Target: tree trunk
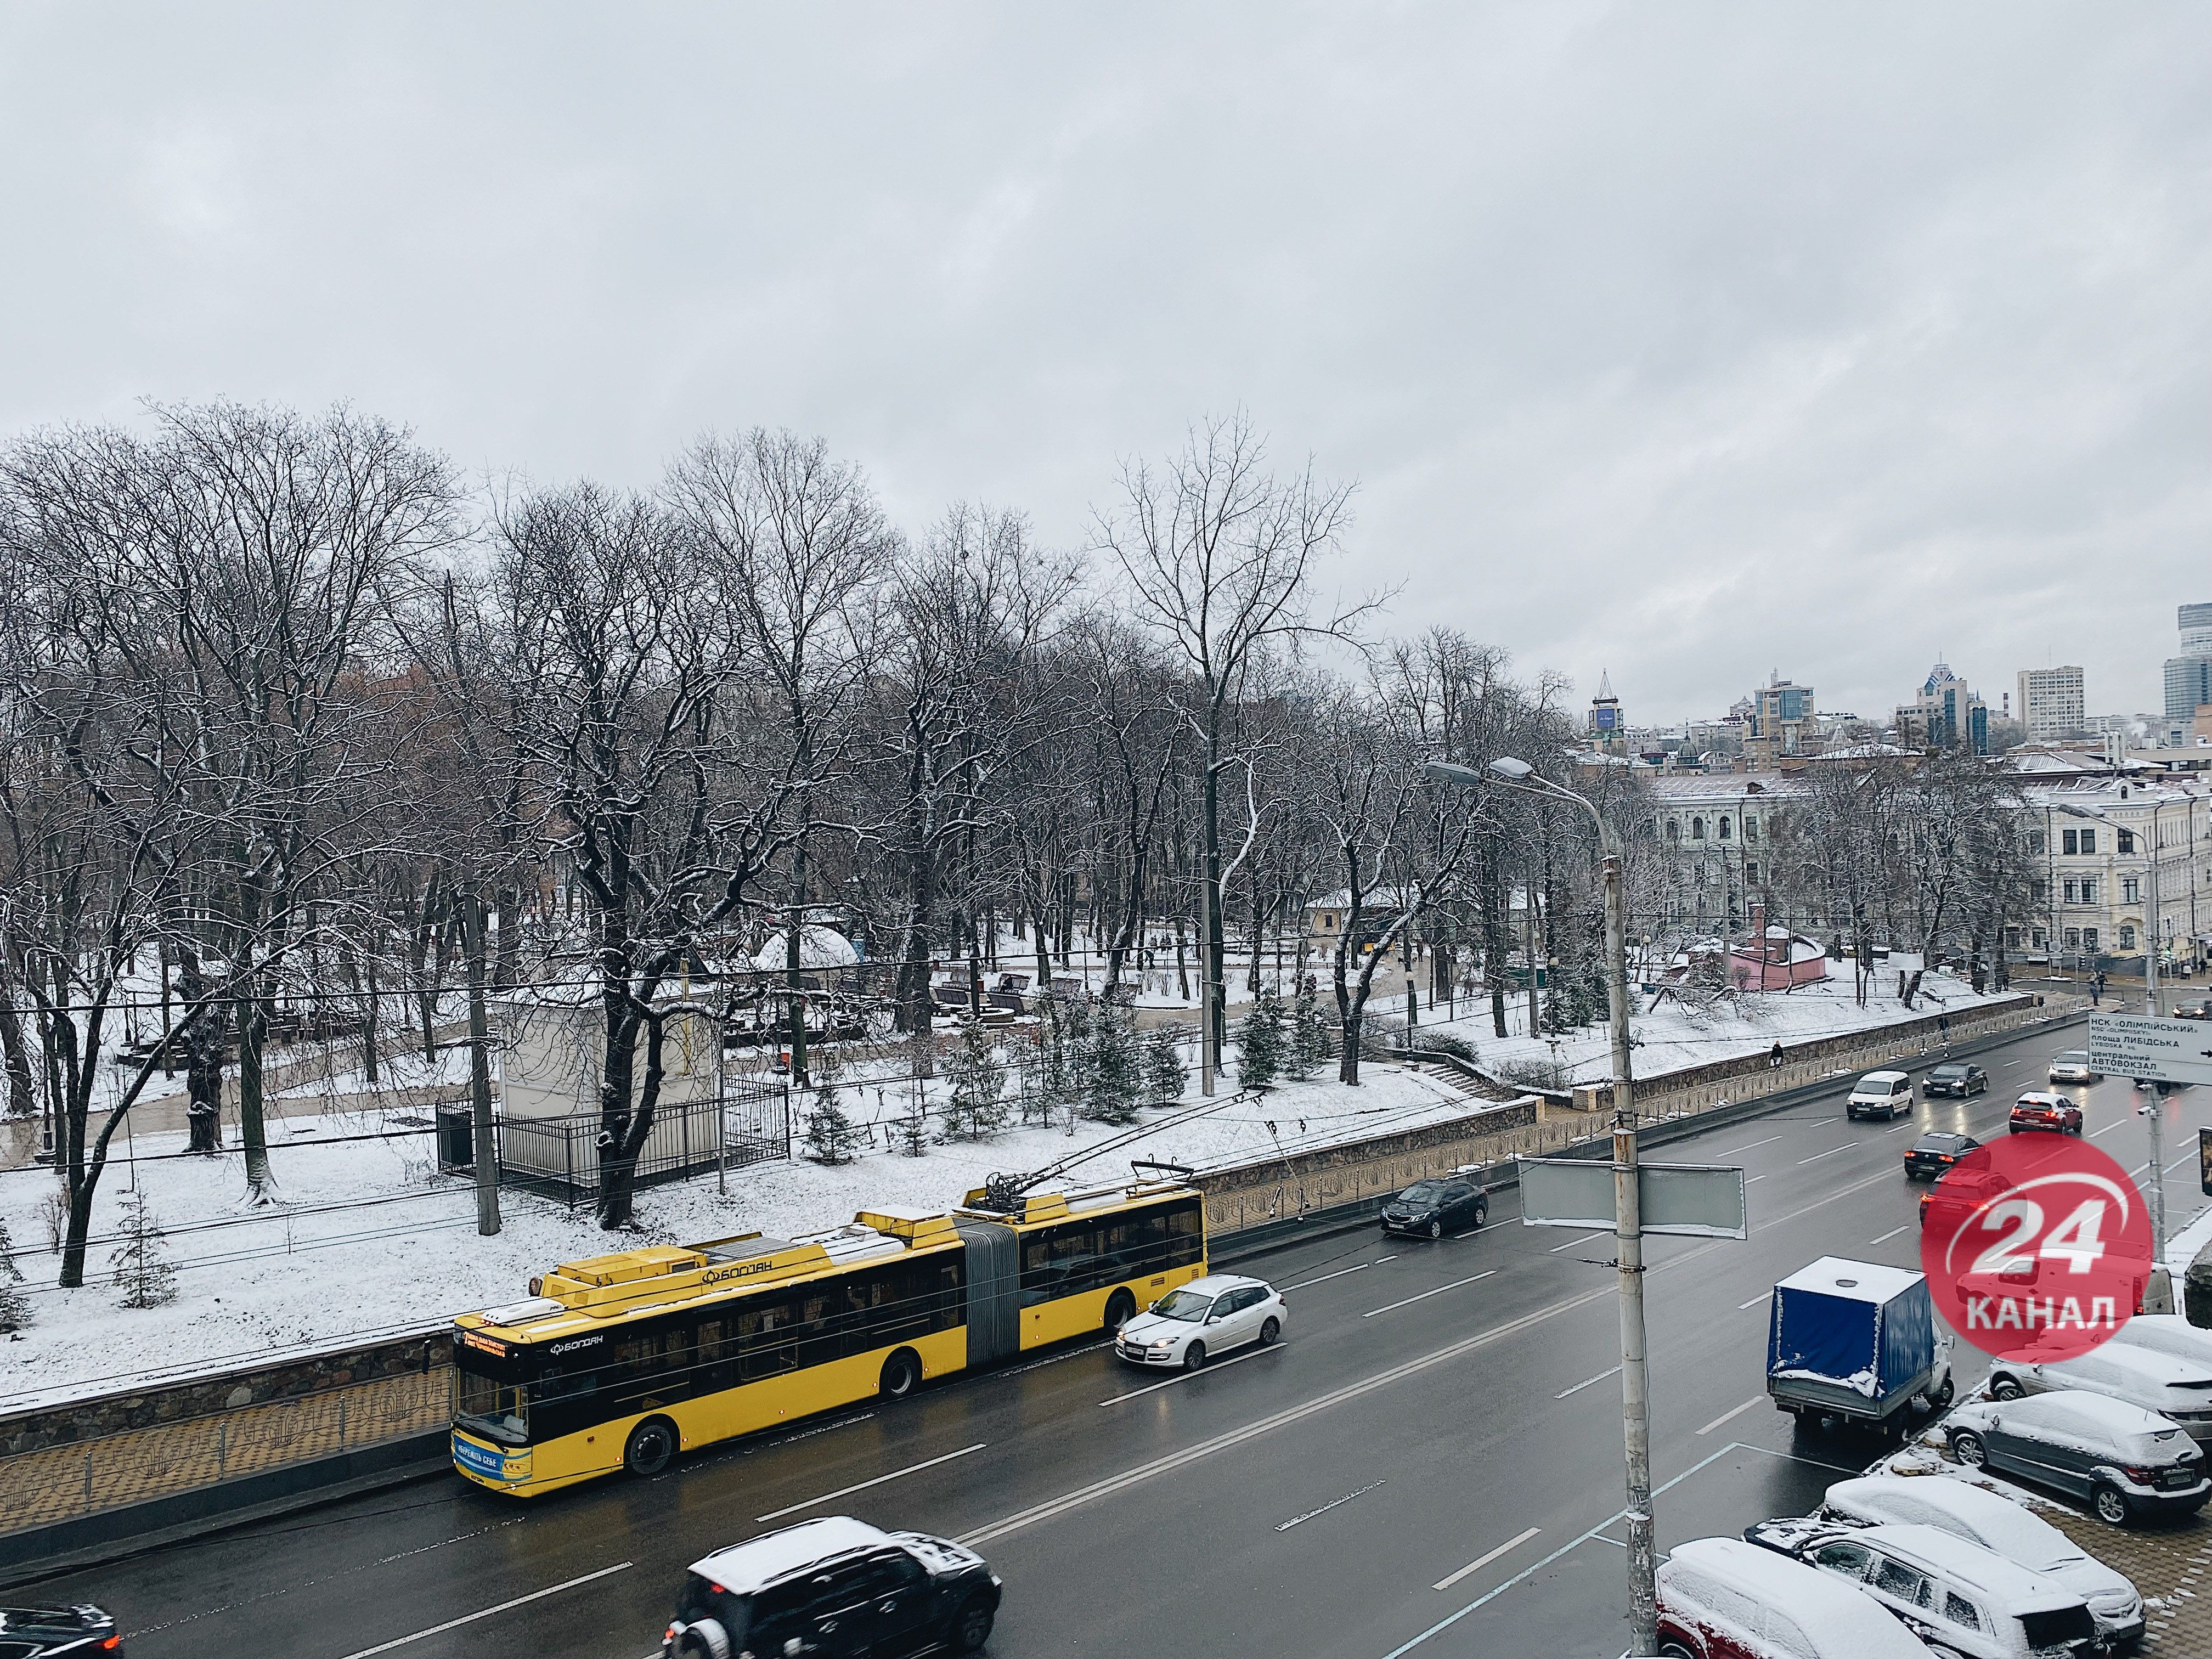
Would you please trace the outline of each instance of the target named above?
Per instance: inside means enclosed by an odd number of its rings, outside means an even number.
[[[245,975],[235,1005],[240,1057],[239,1115],[249,1196],[253,1202],[267,1202],[274,1200],[276,1182],[269,1159],[264,1120],[264,1051],[266,1030],[262,975],[258,968]]]
[[[460,902],[460,918],[467,969],[472,1145],[479,1235],[489,1237],[501,1231],[498,1160],[489,1075],[488,1022],[485,992],[489,971],[483,902],[480,891],[471,890]]]

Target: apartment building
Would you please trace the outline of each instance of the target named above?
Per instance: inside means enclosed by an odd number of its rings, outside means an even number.
[[[2073,739],[2081,733],[2087,719],[2084,671],[2079,665],[2021,670],[2017,675],[2018,715],[2028,742],[2056,742]]]
[[[2137,973],[2154,930],[2153,873],[2155,870],[2155,933],[2168,959],[2200,966],[2212,955],[2212,786],[2195,780],[2148,781],[2111,776],[2027,784],[2028,851],[2044,865],[2038,891],[2044,921],[2008,928],[2007,947],[2027,953],[2047,953]]]

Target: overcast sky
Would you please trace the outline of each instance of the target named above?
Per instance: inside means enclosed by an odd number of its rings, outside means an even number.
[[[134,415],[140,399],[349,400],[406,422],[469,469],[645,483],[702,427],[792,426],[861,461],[909,529],[960,497],[1023,508],[1048,543],[1079,544],[1124,456],[1159,453],[1206,412],[1246,407],[1281,458],[1359,484],[1341,581],[1403,583],[1386,626],[1455,625],[1593,691],[1604,669],[1638,721],[1718,711],[1772,669],[1816,686],[1821,707],[1883,715],[1942,657],[1996,702],[2022,665],[2083,662],[2093,713],[2155,708],[2178,604],[2212,593],[2212,9],[2193,5],[1054,6],[39,6],[0,12],[0,428]]]

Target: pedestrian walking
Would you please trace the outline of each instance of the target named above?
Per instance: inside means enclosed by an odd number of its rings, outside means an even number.
[[[1768,1058],[1769,1069],[1780,1069],[1784,1064],[1784,1047],[1778,1040],[1771,1047]]]
[[[1947,1013],[1939,1015],[1938,1024],[1939,1038],[1943,1050],[1948,1053],[1948,1046],[1949,1019]]]

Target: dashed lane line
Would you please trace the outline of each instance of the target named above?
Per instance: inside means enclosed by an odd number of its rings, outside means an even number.
[[[1237,1357],[1205,1366],[1197,1370],[1186,1370],[1158,1382],[1135,1389],[1097,1402],[1101,1407],[1114,1406],[1130,1399],[1194,1379],[1265,1354],[1281,1351],[1281,1344],[1255,1347]]]
[[[1869,1241],[1869,1245],[1878,1245],[1909,1231],[1914,1224],[1907,1223]]]
[[[1612,1236],[1605,1232],[1594,1232],[1582,1237],[1570,1240],[1564,1243],[1549,1248],[1547,1253],[1555,1253]]]
[[[1281,1288],[1279,1293],[1286,1295],[1292,1291],[1300,1290],[1364,1269],[1374,1264],[1363,1262],[1346,1268],[1338,1270],[1309,1279],[1298,1281]]]
[[[1852,1150],[1861,1143],[1854,1142],[1838,1146],[1796,1161],[1800,1166],[1844,1152]]]
[[[380,1655],[626,1570],[634,1564],[625,1561],[511,1599],[496,1605],[446,1621],[436,1626],[347,1655],[346,1659],[371,1659],[371,1656]]]
[[[1563,1400],[1576,1393],[1619,1374],[1623,1368],[1618,1365],[1569,1387],[1555,1395],[1555,1400]]]
[[[1763,1394],[1748,1399],[1694,1431],[1696,1437],[1704,1437],[1732,1420],[1736,1417],[1759,1405],[1765,1402],[1768,1396]]]
[[[1362,1318],[1370,1318],[1474,1283],[1494,1275],[1498,1270],[1493,1268],[1481,1272],[1462,1279],[1409,1297],[1363,1314]]]
[[[1435,1583],[1431,1589],[1439,1591],[1446,1589],[1463,1578],[1503,1556],[1540,1534],[1543,1528],[1532,1526]]]
[[[808,1500],[757,1516],[757,1522],[766,1522],[810,1509],[817,1508],[839,1498],[967,1455],[984,1449],[988,1443],[977,1443],[966,1447]]]

